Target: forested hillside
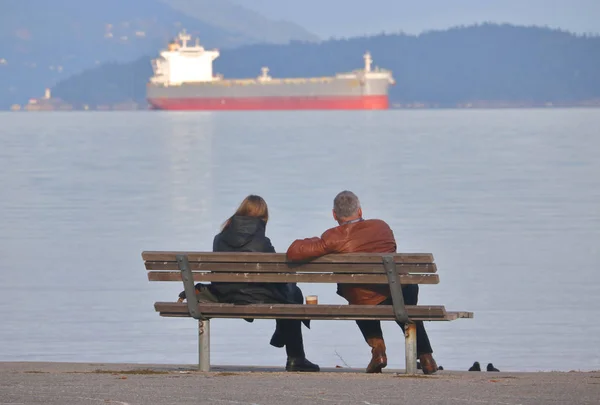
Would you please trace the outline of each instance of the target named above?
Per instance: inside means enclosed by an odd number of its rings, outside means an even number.
[[[215,62],[215,71],[230,77],[256,77],[262,66],[269,66],[273,77],[299,77],[328,75],[361,67],[363,52],[370,50],[377,66],[392,70],[397,83],[390,92],[392,102],[417,102],[447,105],[469,102],[491,101],[532,103],[549,102],[570,103],[600,98],[600,37],[577,36],[566,32],[541,28],[486,24],[427,33],[417,36],[398,34],[325,41],[321,43],[293,42],[287,45],[254,45],[228,50]],[[70,103],[94,105],[132,100],[143,103],[145,98],[145,84],[152,73],[150,61],[156,54],[149,54],[130,64],[109,64],[90,70],[62,82],[56,86],[54,94]]]

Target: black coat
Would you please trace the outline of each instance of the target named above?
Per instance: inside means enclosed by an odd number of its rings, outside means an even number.
[[[210,291],[218,298],[219,302],[239,304],[268,303],[274,303],[303,304],[303,297],[301,291],[295,284],[285,283],[212,283],[209,287]],[[234,216],[227,227],[213,239],[213,252],[252,252],[275,253],[274,249],[269,238],[265,235],[266,223],[257,217]]]

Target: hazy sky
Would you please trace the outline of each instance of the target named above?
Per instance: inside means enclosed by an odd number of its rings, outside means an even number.
[[[600,33],[600,0],[296,0],[232,0],[273,19],[283,19],[295,22],[323,38],[334,36],[353,36],[371,33],[404,31],[415,34],[424,30],[445,28],[462,24],[467,25],[479,22],[506,22],[522,25],[545,25],[581,33],[588,32]]]

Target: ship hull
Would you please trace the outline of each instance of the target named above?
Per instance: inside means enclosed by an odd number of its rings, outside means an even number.
[[[167,86],[150,83],[147,87],[147,100],[153,109],[190,111],[197,110],[213,111],[236,110],[384,110],[389,108],[388,96],[389,78],[384,78],[361,80],[354,78],[314,78],[312,79],[282,79],[264,83],[253,80],[243,80],[219,81],[212,83],[183,84],[176,86]]]
[[[389,108],[388,96],[361,96],[359,97],[266,97],[244,98],[149,98],[148,100],[153,109],[161,110],[190,111],[198,110],[213,111],[242,110],[384,110]]]

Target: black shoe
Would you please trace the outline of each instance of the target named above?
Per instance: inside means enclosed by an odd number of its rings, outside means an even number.
[[[492,363],[489,363],[487,366],[487,371],[490,372],[499,372],[499,369],[495,368]]]
[[[305,358],[298,358],[288,357],[286,365],[286,371],[291,372],[317,372],[321,370],[318,365],[312,363]]]
[[[479,362],[474,362],[473,366],[470,367],[468,371],[481,371],[480,364]]]

